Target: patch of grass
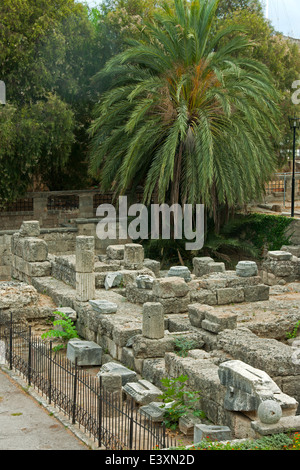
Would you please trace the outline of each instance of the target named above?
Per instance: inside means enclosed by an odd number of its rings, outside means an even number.
[[[226,443],[214,442],[207,438],[201,442],[189,448],[188,450],[212,450],[216,451],[221,450],[255,450],[300,450],[300,432],[287,434],[283,433],[277,434],[270,436],[265,436],[259,439],[251,440],[251,439],[235,443],[229,441]],[[185,447],[181,447],[182,450]]]

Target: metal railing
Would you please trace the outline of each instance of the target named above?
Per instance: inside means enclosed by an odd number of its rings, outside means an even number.
[[[148,450],[168,448],[174,446],[176,442],[167,435],[165,426],[160,423],[155,423],[140,412],[138,407],[133,399],[123,399],[122,394],[109,392],[104,389],[101,379],[90,374],[73,363],[59,353],[53,351],[52,341],[47,342],[32,334],[31,327],[21,323],[17,324],[0,316],[0,346],[4,349],[5,359],[10,369],[18,371],[29,384],[47,399],[48,403],[56,407],[68,417],[73,424],[77,424],[97,442],[99,447],[104,447],[109,450]]]

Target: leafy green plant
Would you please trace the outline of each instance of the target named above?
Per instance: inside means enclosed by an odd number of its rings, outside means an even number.
[[[286,338],[289,339],[295,338],[297,336],[299,328],[300,328],[300,319],[295,325],[292,331],[293,332],[287,332],[286,334]]]
[[[164,405],[174,402],[169,408],[165,408],[164,419],[163,423],[165,424],[167,428],[174,429],[178,426],[179,418],[189,412],[190,412],[195,416],[204,418],[205,416],[204,412],[195,408],[196,403],[200,400],[200,392],[196,391],[190,391],[185,388],[186,382],[188,378],[186,375],[182,375],[177,378],[165,378],[161,379],[161,384],[165,387],[165,391],[158,397],[164,401]]]
[[[175,350],[176,354],[182,357],[187,357],[188,353],[189,350],[194,348],[196,344],[195,343],[194,341],[183,337],[179,337],[175,339]]]
[[[61,312],[57,311],[53,313],[61,318],[59,318],[53,321],[53,326],[59,329],[53,329],[46,332],[41,335],[41,339],[52,338],[61,339],[63,343],[60,345],[53,348],[56,351],[60,349],[65,348],[67,343],[70,339],[79,337],[75,326],[72,320],[65,314]]]

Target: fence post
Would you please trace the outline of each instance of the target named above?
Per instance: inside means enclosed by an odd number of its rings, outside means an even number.
[[[51,396],[52,378],[52,341],[50,341],[49,352],[49,371],[48,375],[49,379],[48,396],[48,400],[49,406],[51,403]]]
[[[102,378],[100,374],[99,380],[99,384],[98,403],[98,447],[101,447],[102,443],[102,414],[103,416],[102,401],[103,397],[102,394],[103,390],[102,389]]]
[[[31,326],[29,326],[29,332],[28,349],[28,376],[27,378],[29,387],[31,384],[31,377],[32,359],[32,345],[31,330]]]
[[[131,411],[130,424],[129,441],[129,446],[130,450],[132,449],[133,445],[133,416],[134,404],[134,400],[135,399],[131,398]]]
[[[10,330],[9,339],[10,337],[9,344],[9,367],[11,371],[12,369],[12,352],[13,344],[12,346],[13,338],[13,327],[12,312],[10,315]]]
[[[76,420],[76,409],[77,391],[77,356],[75,359],[75,372],[74,376],[73,393],[73,405],[72,420],[72,424],[75,424]]]

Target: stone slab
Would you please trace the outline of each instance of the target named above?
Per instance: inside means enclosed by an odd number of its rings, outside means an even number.
[[[73,339],[68,342],[67,349],[67,357],[73,364],[77,358],[77,366],[90,366],[101,365],[102,357],[102,348],[97,344],[91,341],[87,341],[78,339]]]

